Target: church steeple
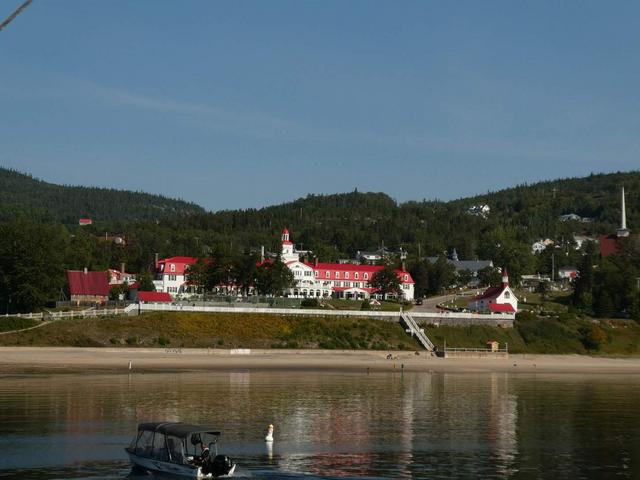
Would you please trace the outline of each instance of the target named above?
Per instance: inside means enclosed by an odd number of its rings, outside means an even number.
[[[620,227],[617,231],[617,237],[628,237],[630,232],[627,228],[626,221],[626,213],[625,196],[624,185],[621,191],[621,223]]]
[[[287,263],[293,261],[299,261],[299,254],[294,250],[294,246],[290,239],[289,230],[285,228],[282,230],[281,241],[282,245],[281,254],[281,258],[283,262]]]
[[[502,280],[503,288],[505,288],[509,286],[509,282],[507,268],[505,267],[503,267],[502,272]]]

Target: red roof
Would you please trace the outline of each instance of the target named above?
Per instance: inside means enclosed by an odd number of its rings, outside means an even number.
[[[163,302],[171,302],[172,300],[170,294],[166,292],[157,292],[139,291],[138,294],[138,300],[142,302],[154,302],[158,303]]]
[[[187,266],[197,263],[198,259],[194,257],[180,256],[171,257],[159,260],[157,267],[158,271],[164,274],[173,274],[184,275],[186,270]],[[174,270],[171,270],[170,265],[175,265]]]
[[[599,237],[600,254],[602,257],[606,257],[618,254],[619,243],[618,245],[619,238],[615,235],[604,235]]]
[[[308,262],[306,264],[314,269],[314,271],[318,272],[317,279],[326,279],[326,272],[328,271],[331,276],[327,279],[335,280],[335,272],[340,272],[340,280],[345,279],[344,274],[346,272],[358,273],[359,277],[357,279],[353,276],[351,276],[346,280],[371,280],[376,273],[384,268],[382,265],[364,265],[346,264],[320,263],[316,264]],[[394,269],[401,282],[406,283],[414,283],[410,273],[399,269]],[[364,272],[369,274],[367,279],[364,278]],[[404,275],[407,275],[407,280],[404,280]]]
[[[511,313],[515,312],[515,311],[514,307],[510,304],[506,303],[508,304],[491,304],[489,305],[489,309],[493,312],[507,312]]]
[[[80,218],[79,221],[79,225],[88,225],[92,224],[92,219],[88,218]]]
[[[107,273],[103,271],[96,271],[89,272],[68,270],[67,275],[70,293],[72,295],[91,295],[108,297],[109,295],[110,286],[108,282]]]
[[[486,290],[483,293],[472,298],[471,301],[481,300],[485,299],[494,298],[498,297],[504,290],[505,289],[504,285],[499,287],[491,287]]]

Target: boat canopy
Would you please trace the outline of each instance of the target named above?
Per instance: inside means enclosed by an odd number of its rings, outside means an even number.
[[[142,423],[138,425],[138,431],[149,431],[156,432],[180,438],[187,438],[193,434],[205,433],[216,436],[220,436],[221,433],[215,429],[215,427],[208,425],[200,425],[177,422],[157,422],[153,423]]]

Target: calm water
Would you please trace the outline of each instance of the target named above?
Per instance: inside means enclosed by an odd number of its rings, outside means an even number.
[[[385,374],[252,372],[104,375],[0,376],[0,478],[42,479],[75,478],[108,479],[133,478],[123,448],[131,440],[138,422],[158,420],[214,423],[223,431],[221,450],[239,461],[239,476],[262,478],[301,477],[498,478],[640,478],[640,376],[515,375],[511,374]],[[271,451],[263,441],[267,424],[275,424],[275,441]]]

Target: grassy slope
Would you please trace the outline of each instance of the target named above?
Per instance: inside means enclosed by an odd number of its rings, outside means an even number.
[[[421,350],[416,342],[406,335],[398,323],[363,318],[286,316],[253,314],[249,315],[164,312],[154,312],[135,317],[120,317],[61,320],[34,330],[0,336],[0,345],[47,346],[114,346],[232,348],[315,348],[338,349],[376,349],[385,350],[398,349]],[[626,355],[640,355],[640,324],[633,321],[608,320],[595,323],[591,320],[567,316],[559,318],[542,318],[517,321],[514,329],[480,326],[458,327],[426,327],[425,332],[441,350],[446,340],[447,347],[484,348],[487,340],[498,340],[502,346],[507,342],[511,353],[523,353]],[[595,325],[603,332],[603,340],[596,349],[585,341],[585,332]],[[0,330],[8,330],[7,326],[0,322]]]
[[[517,322],[514,329],[480,326],[458,327],[425,327],[425,334],[441,349],[446,341],[448,347],[484,348],[487,340],[497,340],[503,346],[508,343],[510,353],[585,354],[622,355],[640,355],[640,325],[634,321],[608,320],[596,322],[607,338],[596,348],[587,348],[585,340],[585,332],[596,323],[587,319],[571,318],[565,319],[543,318],[533,321]]]
[[[3,332],[28,328],[37,325],[39,321],[32,319],[27,318],[11,317],[0,317],[0,332]]]
[[[250,314],[218,314],[154,312],[135,317],[117,317],[93,319],[72,319],[58,321],[44,327],[23,333],[0,336],[0,345],[69,346],[108,346],[121,345],[190,347],[247,348],[319,348],[360,349],[419,349],[417,343],[406,335],[398,323],[367,319],[324,317],[303,317]]]

